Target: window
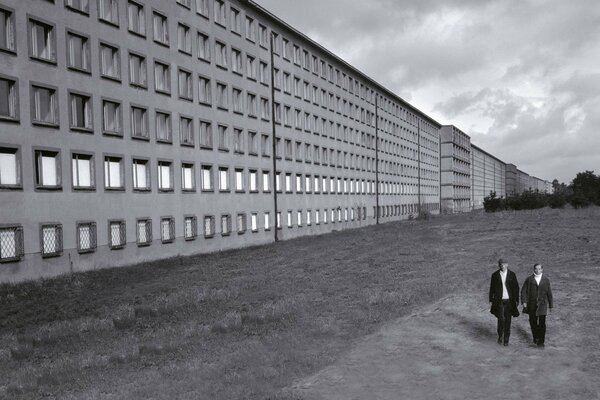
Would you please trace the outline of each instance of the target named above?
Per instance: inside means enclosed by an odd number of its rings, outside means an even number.
[[[196,12],[201,15],[207,18],[208,18],[209,10],[209,6],[208,4],[209,0],[196,0]]]
[[[195,181],[194,164],[190,163],[182,163],[181,169],[182,187],[182,191],[195,191],[196,187],[195,186]]]
[[[229,131],[227,126],[225,125],[218,125],[218,149],[222,151],[229,151]]]
[[[168,192],[173,191],[173,173],[172,162],[168,161],[158,161],[157,165],[158,171],[158,187],[159,191]]]
[[[233,142],[234,144],[234,152],[240,154],[244,154],[244,139],[243,130],[239,128],[234,128]]]
[[[287,226],[288,228],[292,228],[293,226],[292,211],[287,211]]]
[[[22,225],[14,225],[10,226],[4,226],[0,227],[0,263],[20,260],[24,255],[23,230]]]
[[[291,173],[286,173],[285,176],[285,189],[286,193],[292,193],[292,177]]]
[[[266,62],[260,61],[259,66],[260,78],[260,82],[265,85],[269,85],[269,74],[268,65]]]
[[[65,0],[65,5],[66,7],[84,14],[89,14],[89,0]]]
[[[135,159],[135,157],[132,161],[133,187],[134,191],[150,191],[150,173],[149,164],[148,160],[144,159]]]
[[[170,243],[174,242],[175,238],[175,223],[174,218],[170,217],[162,217],[161,220],[161,239],[162,243]]]
[[[74,32],[67,30],[67,68],[89,73],[91,72],[90,59],[90,49],[89,40],[86,36],[74,33]]]
[[[295,185],[297,194],[298,193],[302,193],[303,189],[302,184],[302,175],[300,174],[296,174],[295,179],[296,183]]]
[[[251,213],[251,231],[254,232],[258,232],[258,213]]]
[[[97,239],[96,222],[78,222],[77,225],[77,245],[78,253],[82,254],[94,252],[97,246]]]
[[[299,210],[297,212],[297,225],[298,227],[302,227],[302,212],[303,211]]]
[[[284,92],[290,94],[291,94],[291,90],[292,86],[291,74],[287,72],[284,72],[283,75],[283,84]]]
[[[273,52],[278,55],[281,54],[281,43],[279,34],[272,32],[272,38],[273,48]]]
[[[205,238],[209,238],[214,236],[216,228],[215,227],[215,217],[213,216],[206,216],[204,217],[203,230]]]
[[[282,54],[283,58],[289,60],[290,58],[290,43],[288,39],[282,38]]]
[[[321,210],[317,209],[315,211],[315,225],[320,225],[320,211]]]
[[[211,99],[211,79],[201,76],[198,77],[199,95],[199,101],[201,104],[210,105],[212,100]]]
[[[37,188],[46,189],[59,189],[61,186],[61,169],[60,154],[58,151],[42,150],[35,150],[35,183]]]
[[[261,47],[267,48],[268,44],[268,35],[267,28],[261,24],[259,24],[259,43]]]
[[[226,27],[226,11],[225,2],[222,0],[215,0],[213,4],[214,8],[214,20],[215,22],[223,27]]]
[[[233,111],[236,113],[243,114],[243,105],[242,90],[237,88],[233,88],[232,91],[232,97]]]
[[[0,8],[0,50],[4,50],[12,52],[16,51],[15,40],[15,23],[14,14],[13,10],[6,9],[4,8]]]
[[[146,36],[145,23],[144,6],[141,4],[131,0],[128,3],[128,30],[133,33],[143,36]]]
[[[219,190],[222,191],[229,191],[229,172],[227,167],[220,167],[219,170]]]
[[[58,126],[58,103],[56,97],[56,89],[51,87],[32,85],[31,89],[32,105],[32,115],[33,123],[45,124]]]
[[[15,148],[0,147],[0,188],[20,188],[21,186],[20,150]]]
[[[228,65],[227,58],[228,60],[227,53],[227,45],[221,42],[215,40],[216,65],[218,66],[227,69]]]
[[[180,116],[179,130],[180,132],[180,145],[187,145],[194,146],[195,142],[193,124],[192,118]]]
[[[258,148],[257,133],[255,132],[249,131],[248,134],[248,153],[251,155],[257,155],[258,153]]]
[[[241,18],[240,11],[232,7],[230,8],[230,12],[231,28],[232,32],[239,34],[241,33]]]
[[[138,54],[130,53],[129,58],[130,84],[133,86],[137,86],[142,88],[146,88],[147,84],[147,73],[146,60],[143,56]]]
[[[56,63],[56,39],[54,26],[40,21],[35,20],[30,18],[29,21],[30,49],[30,54],[33,58],[54,63]]]
[[[62,224],[51,223],[53,224],[42,224],[41,227],[40,232],[41,254],[43,258],[49,257],[53,257],[60,256],[62,252],[63,248],[62,237]]]
[[[212,166],[207,165],[203,165],[201,168],[201,187],[203,191],[213,191],[214,186],[213,185],[213,181]]]
[[[123,116],[121,110],[121,103],[114,101],[106,100],[102,100],[102,131],[106,134],[122,136],[123,134],[122,128],[123,122],[122,124]]]
[[[277,229],[281,229],[282,225],[281,224],[281,211],[278,211],[276,215],[276,227]]]
[[[154,41],[158,43],[162,44],[169,47],[168,25],[168,21],[166,16],[154,10],[153,15],[153,29]]]
[[[269,136],[262,133],[261,138],[261,152],[262,156],[267,157],[269,156],[270,152],[270,143]]]
[[[95,175],[94,168],[93,156],[88,154],[84,154],[72,153],[72,184],[74,189],[93,189],[95,185],[94,178]]]
[[[244,174],[243,169],[236,169],[235,172],[235,191],[238,192],[244,192]]]
[[[246,74],[249,79],[255,80],[256,78],[256,61],[254,57],[247,54],[246,59]]]
[[[92,116],[91,99],[89,95],[74,93],[70,93],[70,124],[71,128],[87,130],[93,130]],[[118,111],[118,108],[114,111]]]
[[[170,68],[169,64],[163,63],[155,60],[154,66],[155,90],[160,93],[170,94],[171,90],[171,85],[170,83],[171,79]]]
[[[262,181],[263,187],[262,185],[263,192],[270,192],[270,173],[267,171],[263,171],[262,176]]]
[[[198,58],[205,61],[210,62],[211,58],[210,43],[209,37],[204,33],[198,32],[197,36]]]
[[[19,117],[18,96],[18,85],[16,80],[0,75],[0,120],[11,120],[18,121]],[[2,11],[0,8],[0,17]]]
[[[101,42],[100,45],[100,63],[101,76],[114,79],[120,81],[121,77],[120,56],[119,50],[117,47]]]
[[[217,94],[216,92],[217,100],[217,107],[226,110],[228,109],[228,89],[227,84],[219,82],[217,82],[216,86]]]
[[[126,243],[126,228],[125,221],[121,220],[113,220],[109,222],[108,233],[109,237],[108,240],[109,248],[113,250],[120,249],[124,248]]]
[[[232,48],[231,52],[232,56],[232,72],[236,73],[241,75],[243,72],[243,64],[241,51],[240,51],[236,49]]]
[[[98,0],[99,18],[100,20],[108,23],[117,26],[119,25],[118,4],[118,0]]]
[[[212,125],[210,122],[200,120],[200,146],[204,148],[211,149],[213,148],[213,144]]]
[[[146,109],[138,106],[131,106],[131,112],[130,110],[131,120],[131,129],[132,137],[135,138],[149,139],[148,118],[148,114]]]
[[[193,101],[193,87],[192,76],[191,72],[179,68],[178,75],[179,97],[183,99]]]
[[[264,230],[266,231],[270,230],[270,214],[269,212],[265,212],[264,215]]]
[[[184,239],[187,241],[195,240],[197,236],[197,220],[196,216],[185,216],[184,219]]]
[[[249,92],[247,94],[247,102],[248,116],[254,118],[256,118],[257,114],[257,106],[256,95]]]
[[[251,40],[249,41],[255,42],[256,38],[256,32],[255,23],[254,19],[248,16],[246,16],[245,30],[246,34],[246,39]]]
[[[136,242],[139,247],[148,246],[152,243],[152,220],[149,218],[143,218],[136,221]]]
[[[226,236],[230,235],[232,228],[231,216],[228,214],[226,214],[221,216],[221,234],[222,236]]]
[[[161,112],[157,111],[155,115],[156,125],[156,138],[157,142],[172,143],[172,134],[171,117],[169,113]]]
[[[124,189],[123,175],[122,172],[123,171],[122,158],[117,156],[104,156],[104,177],[105,189],[122,190]]]
[[[178,50],[183,53],[191,55],[192,51],[192,46],[190,28],[189,26],[179,23],[178,26]]]
[[[246,214],[244,213],[238,213],[237,216],[237,222],[236,220],[237,230],[238,234],[242,234],[246,232],[247,228]]]
[[[268,121],[270,119],[269,100],[266,98],[261,97],[260,103],[261,113],[261,118]]]
[[[250,192],[258,192],[258,172],[255,170],[250,170],[249,173],[249,188]]]

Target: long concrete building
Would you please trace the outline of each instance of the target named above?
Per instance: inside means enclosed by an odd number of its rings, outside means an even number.
[[[267,243],[272,241],[409,218],[421,212],[441,212],[441,124],[252,1],[242,0],[0,0],[0,282],[11,282]],[[452,160],[460,160],[460,168],[450,174],[452,194],[444,195],[444,201],[452,200],[452,210],[465,211],[481,181],[473,179],[480,162],[464,135]],[[487,186],[484,171],[483,193],[497,185]]]

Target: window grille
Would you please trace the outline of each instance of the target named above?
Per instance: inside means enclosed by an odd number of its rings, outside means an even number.
[[[21,225],[17,226],[0,227],[0,262],[5,262],[18,261],[24,256],[23,233],[23,229]]]
[[[79,223],[77,227],[77,235],[78,253],[87,253],[95,251],[97,246],[97,237],[96,222],[87,222],[85,223]]]
[[[137,242],[138,246],[147,246],[151,244],[152,240],[152,223],[151,219],[143,219],[137,221]]]
[[[108,232],[109,238],[109,247],[114,250],[117,249],[121,249],[125,247],[126,242],[126,238],[125,221],[109,221],[109,228]]]
[[[62,238],[62,224],[46,224],[41,226],[41,251],[42,257],[52,257],[59,256],[62,252],[63,247]]]

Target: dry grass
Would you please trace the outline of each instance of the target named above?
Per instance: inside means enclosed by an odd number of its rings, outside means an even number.
[[[561,262],[587,257],[585,262],[598,266],[598,228],[592,222],[600,217],[598,208],[578,211],[539,210],[535,212],[448,216],[394,223],[300,239],[272,245],[111,270],[98,271],[52,280],[0,288],[0,398],[33,398],[45,396],[72,399],[114,398],[265,399],[291,400],[297,397],[284,389],[294,381],[332,363],[358,339],[381,328],[383,324],[455,291],[483,291],[498,256],[528,259],[534,246],[550,252]],[[591,354],[588,363],[596,366],[600,361]]]

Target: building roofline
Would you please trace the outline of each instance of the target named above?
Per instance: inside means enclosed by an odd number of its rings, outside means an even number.
[[[497,157],[488,152],[484,150],[480,147],[472,143],[471,144],[472,149],[473,147],[491,157],[502,163],[506,166],[507,165],[511,165],[511,163],[507,163],[503,161]],[[514,165],[513,163],[512,165]],[[515,166],[516,168],[516,165]]]
[[[244,3],[250,7],[255,11],[266,17],[282,27],[290,31],[295,35],[306,41],[321,51],[334,59],[343,66],[359,76],[385,94],[398,101],[404,106],[411,110],[435,125],[439,128],[443,125],[402,98],[350,64],[317,42],[290,25],[274,14],[252,0],[240,0],[240,2]]]

